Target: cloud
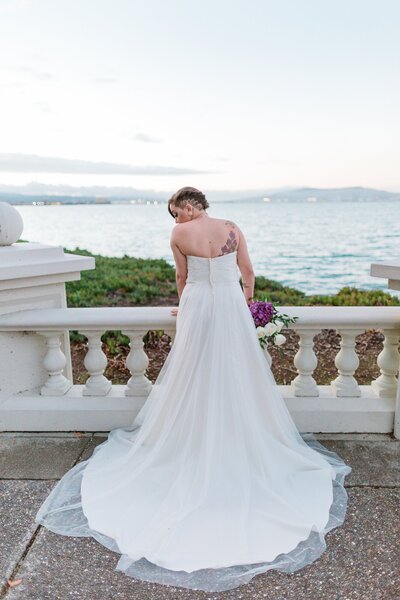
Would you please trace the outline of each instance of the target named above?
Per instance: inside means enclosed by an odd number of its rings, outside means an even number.
[[[105,84],[114,84],[118,82],[118,79],[113,77],[97,77],[92,80],[96,83]]]
[[[40,101],[37,101],[33,102],[34,107],[39,111],[46,114],[55,114],[54,110],[51,107],[47,102]]]
[[[136,166],[132,165],[103,162],[96,162],[81,160],[12,153],[0,153],[0,172],[29,173],[62,173],[67,174],[132,175],[172,175],[205,174],[214,173],[214,171],[204,171],[191,168],[179,167],[169,167],[154,165]]]
[[[0,13],[10,13],[15,12],[28,7],[31,5],[31,0],[2,0],[1,4],[0,5]]]
[[[137,133],[132,136],[132,139],[136,141],[147,143],[160,143],[163,141],[162,140],[151,136],[145,133]]]
[[[39,71],[36,69],[30,67],[24,66],[20,66],[22,67],[17,67],[16,70],[21,73],[27,74],[37,79],[42,81],[46,80],[50,80],[54,78],[52,74],[47,72]]]

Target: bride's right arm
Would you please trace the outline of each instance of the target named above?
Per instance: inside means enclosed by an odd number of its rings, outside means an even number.
[[[186,283],[187,275],[187,261],[186,257],[179,248],[177,240],[177,226],[172,231],[171,237],[170,244],[173,254],[175,262],[176,274],[176,282],[179,300],[181,296]]]
[[[239,239],[237,251],[237,262],[242,278],[243,292],[247,303],[250,304],[254,300],[253,296],[254,292],[255,277],[253,268],[249,254],[246,241],[243,233],[237,225],[236,226],[239,233]]]

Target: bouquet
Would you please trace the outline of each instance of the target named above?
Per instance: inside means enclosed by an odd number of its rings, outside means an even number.
[[[280,333],[283,327],[287,327],[290,323],[294,323],[299,317],[289,317],[287,314],[279,312],[272,302],[266,301],[256,301],[248,305],[254,322],[261,347],[264,349],[268,344],[279,347],[285,343],[286,337]]]

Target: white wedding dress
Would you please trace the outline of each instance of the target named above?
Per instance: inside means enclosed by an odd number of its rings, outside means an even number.
[[[148,398],[131,426],[114,429],[88,460],[79,463],[62,477],[38,511],[35,520],[54,532],[69,536],[91,536],[108,548],[120,554],[116,569],[133,578],[206,591],[228,590],[250,581],[257,574],[273,569],[290,573],[316,560],[326,548],[324,534],[342,523],[345,518],[347,495],[342,482],[351,469],[337,455],[327,450],[310,435],[300,435],[287,409],[259,343],[252,318],[240,286],[236,251],[213,258],[188,256],[188,278],[180,300],[174,343]]]

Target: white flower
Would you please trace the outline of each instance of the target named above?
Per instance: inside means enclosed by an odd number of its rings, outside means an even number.
[[[284,326],[284,322],[279,320],[277,320],[276,319],[275,324],[277,326],[277,330],[279,333]]]
[[[256,331],[259,339],[265,336],[266,334],[265,328],[260,326],[259,325],[256,329]]]
[[[278,331],[278,329],[274,323],[271,322],[267,324],[264,329],[267,336],[268,336],[272,335]]]
[[[282,334],[278,333],[275,338],[275,344],[278,346],[280,346],[285,343],[286,339],[286,337]]]

